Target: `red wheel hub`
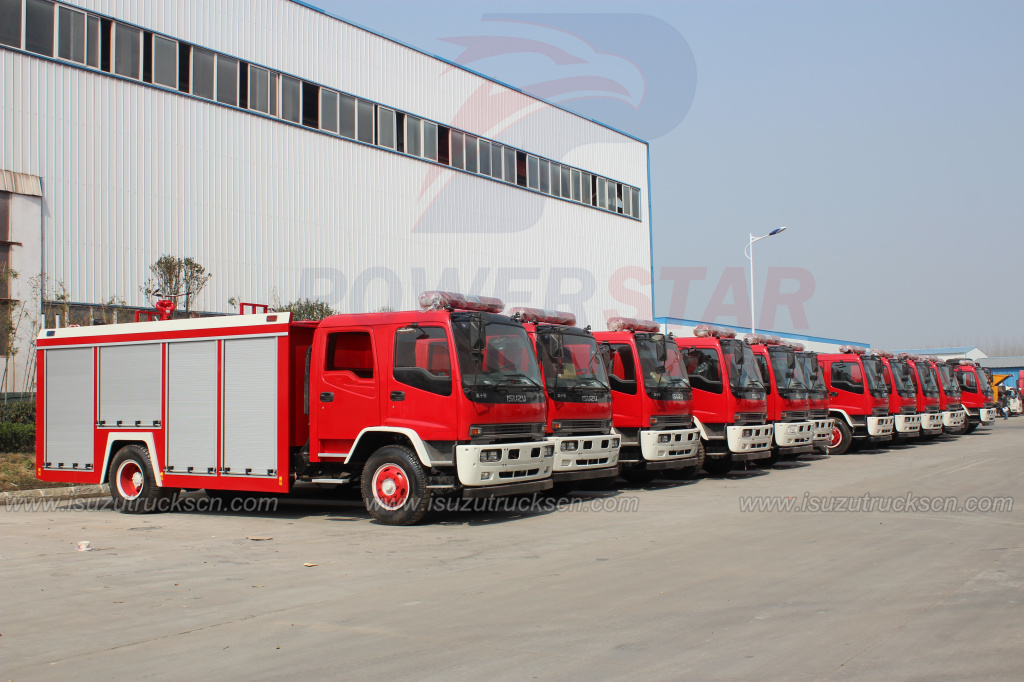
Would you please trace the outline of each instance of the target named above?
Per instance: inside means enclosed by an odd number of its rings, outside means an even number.
[[[136,462],[130,460],[122,463],[119,468],[116,477],[116,484],[121,497],[127,500],[132,500],[137,498],[141,495],[145,481],[143,470]]]
[[[410,488],[407,474],[400,466],[393,464],[385,464],[378,468],[372,479],[372,488],[374,496],[378,504],[385,509],[393,511],[401,508],[408,501]]]
[[[836,426],[834,426],[832,431],[831,438],[830,447],[837,447],[842,440],[842,433],[840,429]]]

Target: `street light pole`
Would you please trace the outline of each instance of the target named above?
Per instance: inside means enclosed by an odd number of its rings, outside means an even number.
[[[758,241],[780,233],[788,228],[784,226],[771,231],[767,234],[755,238],[752,233],[749,236],[750,240],[745,250],[745,255],[750,261],[750,282],[751,292],[750,296],[751,310],[751,335],[756,334],[755,325],[755,305],[753,255],[753,244]]]

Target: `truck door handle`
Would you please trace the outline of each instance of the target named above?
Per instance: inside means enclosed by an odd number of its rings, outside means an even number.
[[[333,392],[320,392],[320,402],[333,402],[334,398]]]
[[[405,393],[402,391],[392,391],[390,394],[390,399],[393,401],[404,401],[405,397]]]
[[[838,397],[838,392],[830,392],[830,397]]]

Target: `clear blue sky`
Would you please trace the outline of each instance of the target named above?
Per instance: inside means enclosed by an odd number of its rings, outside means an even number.
[[[468,66],[524,89],[551,78],[603,75],[622,85],[623,93],[566,95],[563,105],[648,140],[651,144],[655,263],[656,314],[702,318],[729,268],[748,268],[743,252],[748,233],[763,234],[782,224],[790,229],[756,246],[759,317],[769,267],[803,269],[813,280],[813,293],[804,305],[807,329],[782,306],[774,322],[774,329],[871,342],[876,347],[913,347],[1024,338],[1024,2],[752,2],[508,2],[489,0],[469,2],[313,0],[314,6],[447,59],[466,59],[463,37],[512,36],[552,46],[580,58],[554,65],[550,51],[485,55]],[[673,280],[659,278],[672,268],[708,268],[705,277],[691,282],[686,302],[673,295]],[[780,291],[809,290],[808,276],[782,281]],[[718,303],[736,303],[726,280]],[[737,317],[721,316],[718,321],[735,325]]]

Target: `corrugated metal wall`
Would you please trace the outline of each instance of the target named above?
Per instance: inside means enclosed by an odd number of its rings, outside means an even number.
[[[197,258],[214,274],[196,307],[229,312],[228,298],[263,301],[319,297],[344,311],[413,306],[420,288],[443,286],[506,297],[508,304],[562,304],[598,325],[608,313],[649,315],[649,286],[628,278],[646,279],[650,264],[645,144],[286,0],[122,2],[95,0],[77,4],[169,35],[450,124],[642,188],[643,220],[639,222],[175,93],[6,50],[0,50],[1,130],[0,168],[42,177],[44,201],[44,263],[50,281],[62,281],[75,301],[100,302],[114,295],[145,306],[140,289],[150,264],[164,253]]]

